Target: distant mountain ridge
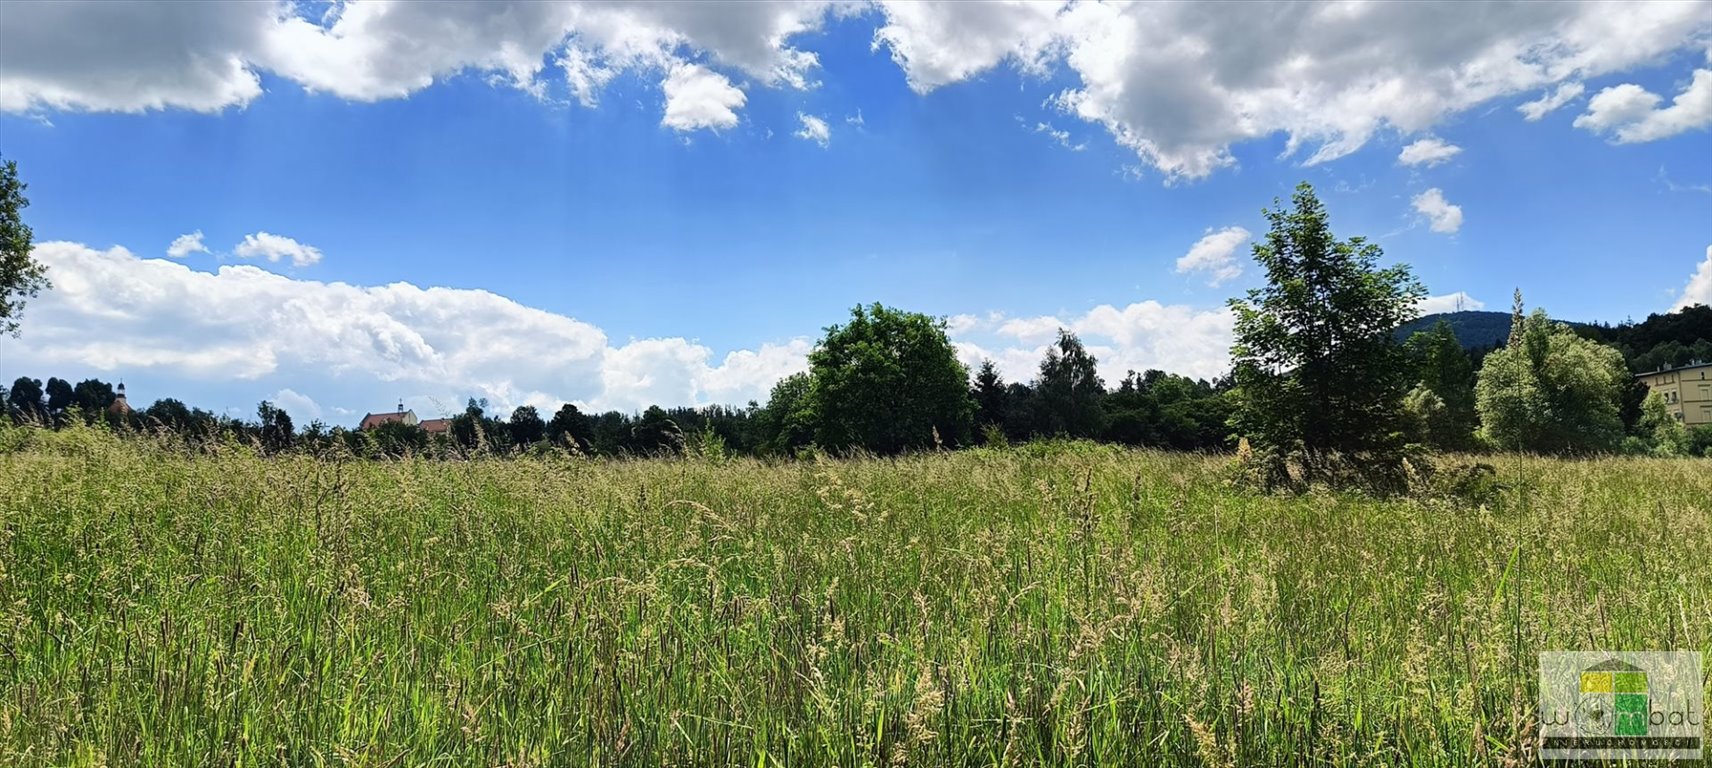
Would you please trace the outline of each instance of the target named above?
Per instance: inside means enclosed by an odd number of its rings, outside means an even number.
[[[1564,321],[1580,335],[1612,346],[1620,351],[1633,371],[1649,371],[1701,362],[1712,361],[1712,307],[1698,305],[1667,313],[1653,313],[1641,322],[1629,321],[1617,325]],[[1492,311],[1460,311],[1427,315],[1400,326],[1395,332],[1396,339],[1403,341],[1416,332],[1429,330],[1440,320],[1449,323],[1460,345],[1478,356],[1482,352],[1504,344],[1508,337],[1511,319],[1509,313]]]
[[[1460,345],[1465,349],[1487,348],[1502,345],[1508,337],[1511,324],[1511,316],[1509,312],[1465,310],[1453,312],[1429,314],[1404,324],[1394,332],[1398,341],[1406,341],[1413,333],[1429,330],[1441,320],[1449,323]],[[1579,322],[1564,321],[1573,327],[1587,325]]]

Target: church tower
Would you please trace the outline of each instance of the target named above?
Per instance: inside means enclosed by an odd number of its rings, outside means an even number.
[[[114,400],[107,410],[111,414],[117,416],[122,416],[131,412],[131,408],[127,402],[125,386],[121,380],[117,387]]]

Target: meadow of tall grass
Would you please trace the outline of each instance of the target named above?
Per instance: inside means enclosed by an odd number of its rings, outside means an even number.
[[[1493,458],[1505,487],[1482,503],[1440,494],[1385,500],[1329,493],[1271,497],[1231,487],[1225,459],[1071,444],[834,461],[516,459],[355,461],[294,455],[263,458],[238,445],[193,451],[84,429],[0,432],[0,763],[13,766],[436,765],[1484,765],[1532,763],[1536,652],[1560,649],[1712,649],[1712,466],[1703,460]]]

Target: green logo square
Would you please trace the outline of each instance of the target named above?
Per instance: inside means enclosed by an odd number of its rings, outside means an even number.
[[[1645,672],[1617,672],[1613,674],[1614,688],[1615,693],[1637,693],[1644,694],[1648,693],[1647,676]]]
[[[1648,697],[1645,693],[1619,693],[1614,696],[1615,711],[1614,736],[1647,736],[1649,711]]]

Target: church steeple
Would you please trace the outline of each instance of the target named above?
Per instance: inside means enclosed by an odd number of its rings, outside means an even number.
[[[121,380],[116,389],[114,402],[108,406],[108,412],[115,415],[122,415],[128,413],[132,410],[128,403],[126,396],[126,391],[124,383]]]

